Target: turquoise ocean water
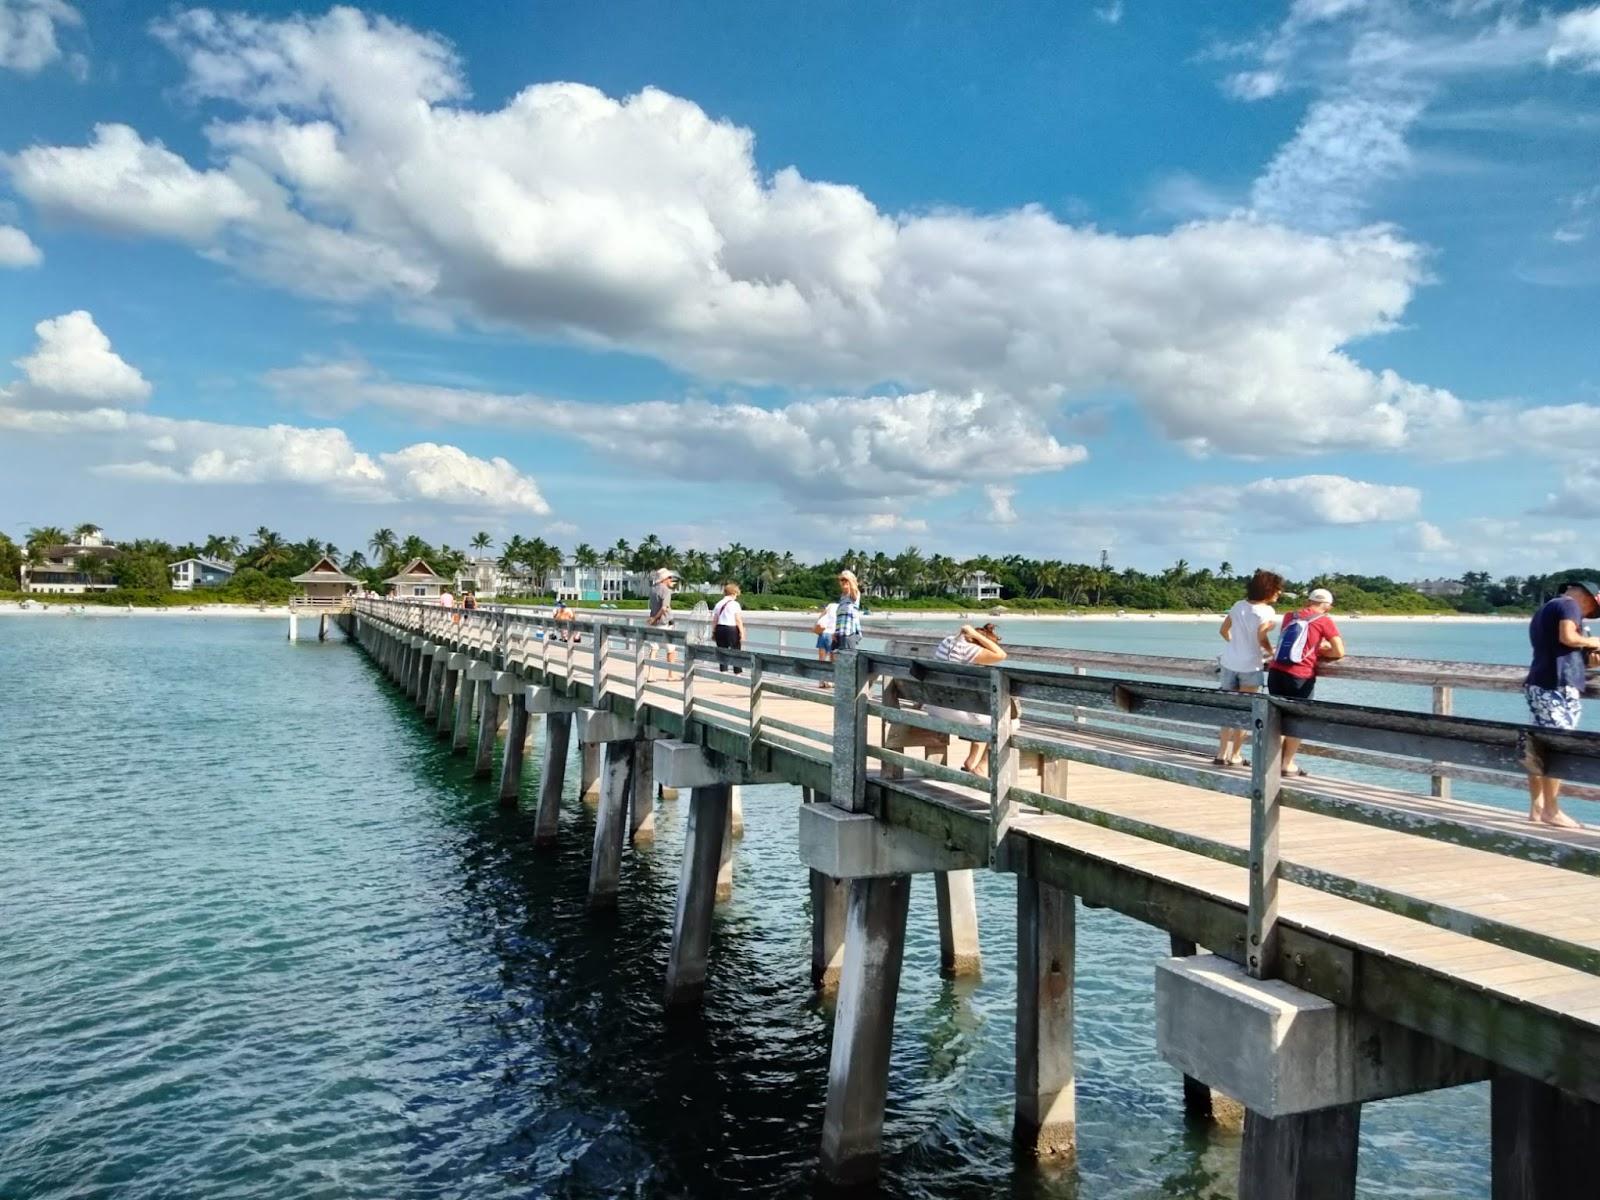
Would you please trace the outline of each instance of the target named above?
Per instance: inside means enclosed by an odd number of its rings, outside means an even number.
[[[569,794],[557,850],[532,850],[529,813],[504,812],[357,651],[338,642],[287,644],[277,620],[45,616],[0,623],[0,1197],[239,1197],[812,1196],[831,1016],[810,994],[806,876],[793,851],[794,789],[747,789],[733,901],[719,910],[709,990],[699,1018],[665,1021],[659,1000],[685,813],[665,806],[655,847],[626,854],[619,911],[595,916],[584,905],[593,815]],[[1158,1060],[1153,1044],[1152,963],[1166,952],[1164,935],[1107,911],[1081,911],[1077,1025],[1081,1159],[1075,1171],[1045,1171],[1013,1159],[1009,1138],[1014,999],[1014,888],[1005,877],[980,876],[983,979],[940,981],[931,884],[916,884],[892,1062],[884,1194],[897,1197],[1232,1197],[1237,1137],[1184,1126],[1177,1077]],[[1361,1195],[1375,1197],[1486,1197],[1488,1104],[1482,1087],[1369,1106],[1363,1124]],[[1524,653],[1521,627],[1365,622],[1345,629],[1352,652],[1515,662]],[[1134,619],[1069,625],[1014,624],[1009,640],[1178,654],[1215,653],[1211,628]],[[1457,710],[1472,715],[1518,717],[1517,697],[1459,697]],[[1377,697],[1353,684],[1329,687],[1328,698],[1426,704],[1425,694]]]

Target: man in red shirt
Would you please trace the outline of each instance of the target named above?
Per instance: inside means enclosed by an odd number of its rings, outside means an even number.
[[[1312,699],[1319,663],[1343,658],[1346,651],[1339,631],[1329,613],[1335,598],[1327,589],[1317,588],[1310,593],[1307,606],[1294,613],[1282,622],[1277,651],[1268,665],[1267,689],[1270,694],[1288,699],[1307,700]],[[1304,776],[1307,772],[1295,762],[1301,739],[1284,737],[1282,774],[1286,776]]]

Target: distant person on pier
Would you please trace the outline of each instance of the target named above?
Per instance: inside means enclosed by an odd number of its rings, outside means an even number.
[[[1312,699],[1318,671],[1322,663],[1344,658],[1346,652],[1340,633],[1329,612],[1335,602],[1332,593],[1325,588],[1316,588],[1309,594],[1307,606],[1283,618],[1277,649],[1267,667],[1267,689],[1271,695],[1300,701]],[[1303,776],[1308,773],[1295,762],[1302,739],[1284,737],[1281,773],[1285,776]]]
[[[1600,614],[1600,584],[1588,580],[1573,582],[1536,612],[1529,625],[1532,658],[1524,689],[1533,724],[1541,729],[1576,730],[1581,716],[1581,698],[1586,685],[1585,665],[1592,664],[1600,647],[1600,639],[1585,635],[1582,621]],[[1530,822],[1578,828],[1579,823],[1559,810],[1561,781],[1544,773],[1543,757],[1531,745],[1525,760],[1529,776]]]
[[[455,609],[455,596],[446,588],[441,591],[438,601],[439,606],[453,610]],[[461,619],[459,611],[452,611],[452,623],[459,624]]]
[[[990,666],[1005,661],[1007,656],[1000,644],[1000,636],[993,623],[979,627],[964,624],[959,631],[943,639],[933,652],[935,660],[969,665]],[[925,707],[926,714],[940,719],[988,730],[990,725],[990,714],[929,705]],[[987,775],[988,744],[984,741],[972,741],[962,769],[978,776]]]
[[[1257,569],[1248,582],[1246,598],[1235,603],[1220,626],[1220,636],[1227,644],[1220,657],[1220,685],[1222,689],[1247,693],[1257,692],[1266,683],[1264,664],[1274,653],[1268,635],[1279,621],[1273,606],[1282,594],[1283,576],[1264,569]],[[1220,731],[1218,751],[1213,761],[1217,765],[1240,765],[1246,730],[1228,726]]]
[[[477,604],[475,592],[471,591],[466,591],[463,596],[462,601],[463,616],[469,619],[475,611]]]
[[[842,650],[855,650],[859,644],[862,631],[860,619],[862,596],[860,585],[854,573],[847,568],[839,572],[837,579],[841,594],[834,607],[834,617],[830,650],[835,654]]]
[[[741,589],[736,582],[725,583],[723,597],[714,608],[711,615],[713,638],[715,645],[720,649],[742,650],[746,635],[740,599]],[[735,663],[733,670],[735,675],[742,674],[742,667]],[[719,671],[726,671],[726,666],[719,660]]]
[[[670,568],[663,566],[656,570],[651,589],[647,625],[670,630],[674,625],[672,608],[673,590],[677,580]],[[676,662],[675,647],[668,643],[665,657],[668,664]],[[655,657],[653,644],[649,656]]]
[[[820,605],[818,617],[813,627],[813,631],[817,636],[816,644],[818,661],[826,663],[833,662],[832,644],[838,606],[837,601]],[[832,686],[825,681],[819,685],[825,690]]]

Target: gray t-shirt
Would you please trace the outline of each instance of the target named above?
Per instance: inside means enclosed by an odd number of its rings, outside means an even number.
[[[649,615],[652,624],[670,624],[672,616],[672,589],[664,582],[656,582],[651,589]]]

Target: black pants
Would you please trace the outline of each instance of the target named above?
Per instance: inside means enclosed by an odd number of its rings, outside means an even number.
[[[720,649],[728,649],[737,650],[742,649],[742,641],[739,628],[733,625],[716,624],[713,633],[715,645]],[[742,673],[742,667],[736,665],[732,668],[736,675]],[[719,671],[726,671],[726,666],[719,659]]]

